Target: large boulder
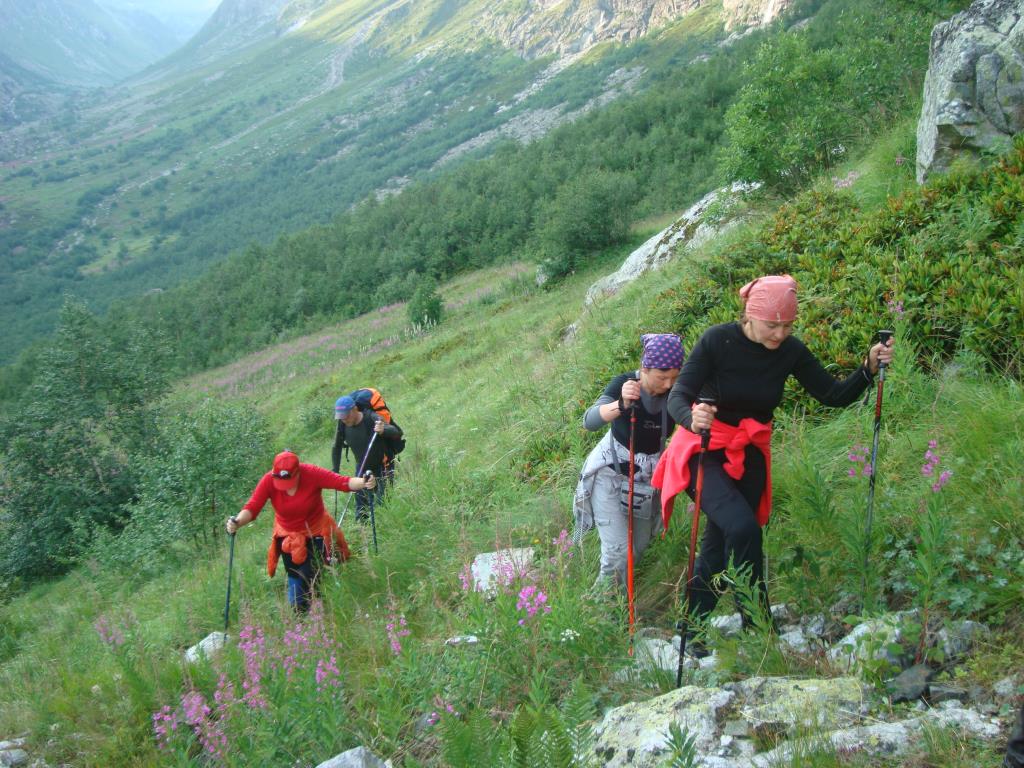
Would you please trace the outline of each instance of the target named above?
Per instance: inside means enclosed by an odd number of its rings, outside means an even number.
[[[599,764],[605,768],[657,766],[667,756],[671,723],[677,723],[693,738],[700,753],[709,753],[719,744],[719,725],[735,698],[735,694],[720,689],[685,686],[648,701],[632,703],[610,710],[596,729],[595,753]]]
[[[1024,129],[1024,10],[1019,0],[977,0],[968,9],[937,25],[932,31],[929,66],[924,87],[924,102],[917,132],[917,180],[922,183],[932,173],[946,171],[959,153],[978,153],[1008,148],[1012,135]]]
[[[659,268],[679,254],[699,247],[737,223],[736,212],[743,209],[735,204],[745,195],[758,188],[759,184],[748,184],[737,182],[729,186],[709,193],[687,210],[670,226],[653,236],[630,254],[617,271],[600,279],[589,288],[584,303],[589,306],[602,299],[613,295],[645,273]]]

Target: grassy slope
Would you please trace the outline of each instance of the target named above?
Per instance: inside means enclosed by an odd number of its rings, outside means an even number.
[[[562,344],[561,331],[579,316],[585,287],[608,266],[545,293],[530,288],[530,273],[507,268],[469,275],[444,290],[450,313],[444,325],[423,336],[403,335],[404,308],[394,306],[198,377],[176,395],[183,404],[208,396],[243,398],[270,418],[278,447],[298,449],[306,459],[327,465],[333,428],[328,407],[339,392],[371,383],[382,388],[409,437],[400,482],[380,516],[380,556],[370,556],[368,531],[345,525],[358,556],[326,589],[330,621],[346,665],[345,701],[328,736],[302,724],[288,737],[288,752],[261,759],[319,761],[342,748],[365,742],[412,765],[436,761],[441,741],[409,727],[441,691],[464,708],[481,701],[497,716],[507,716],[536,684],[538,670],[553,663],[561,686],[577,674],[587,676],[605,707],[637,694],[607,681],[609,673],[626,662],[624,635],[583,597],[595,571],[596,536],[588,537],[584,553],[552,588],[552,631],[587,627],[598,636],[580,657],[567,657],[556,641],[503,647],[486,657],[494,668],[464,670],[439,643],[452,634],[477,631],[494,607],[476,605],[459,594],[457,572],[478,550],[535,543],[548,552],[547,540],[569,525],[570,496],[580,461],[595,438],[577,428],[579,415],[611,374],[635,365],[638,332],[668,327],[671,309],[650,299],[689,281],[695,262],[677,262],[586,313],[577,343]],[[0,735],[29,729],[37,746],[57,734],[46,756],[86,765],[147,765],[159,760],[150,736],[149,714],[187,688],[175,654],[221,624],[225,563],[223,556],[189,563],[157,583],[119,586],[101,567],[84,568],[59,583],[39,587],[2,608]],[[971,616],[970,590],[1009,576],[1004,599],[983,615],[997,630],[960,674],[966,679],[988,685],[1024,662],[1016,639],[1022,623],[1016,566],[997,553],[1024,538],[1024,516],[1017,504],[1024,461],[1024,413],[1019,386],[975,373],[968,358],[936,380],[912,369],[903,358],[889,376],[877,511],[879,572],[898,601],[910,599],[915,546],[925,503],[941,498],[944,527],[965,559],[942,565],[959,576],[968,603],[954,612]],[[871,439],[872,408],[853,407],[823,421],[782,417],[777,434],[776,517],[767,541],[775,597],[810,611],[822,609],[859,584],[855,559],[843,543],[862,528],[864,482],[847,477],[848,450]],[[236,604],[246,618],[272,627],[287,619],[281,576],[270,582],[261,574],[269,515],[238,537]],[[686,523],[682,520],[645,557],[639,576],[641,622],[669,627],[685,553]],[[854,190],[868,204],[908,183],[890,171],[908,141],[906,125],[876,145]],[[936,765],[996,766],[995,748],[941,740],[922,749]],[[918,470],[929,438],[937,438],[955,479],[941,497],[933,497]],[[827,665],[737,658],[735,672],[834,673]],[[91,627],[102,616],[130,627],[128,650],[111,654]],[[409,618],[412,635],[401,658],[390,657],[383,624],[399,611]],[[211,692],[213,671],[192,671],[192,684]],[[226,663],[238,673],[237,653]],[[978,562],[980,573],[961,566]]]

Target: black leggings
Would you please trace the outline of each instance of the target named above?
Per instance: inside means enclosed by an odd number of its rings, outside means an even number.
[[[726,570],[731,559],[737,567],[749,564],[751,583],[757,591],[764,607],[769,606],[767,590],[764,580],[764,561],[761,529],[755,515],[766,481],[766,466],[763,454],[755,446],[747,446],[745,452],[744,475],[738,480],[732,479],[724,470],[725,455],[723,449],[705,453],[701,511],[705,517],[705,528],[693,578],[689,586],[690,604],[687,609],[697,620],[703,620],[713,611],[719,598],[719,593],[712,585],[713,577]],[[691,482],[686,494],[695,498],[698,458],[696,454],[690,461]],[[749,624],[749,618],[740,606],[744,624]]]

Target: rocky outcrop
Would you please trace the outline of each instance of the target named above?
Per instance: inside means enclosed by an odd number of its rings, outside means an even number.
[[[802,741],[812,732],[817,746],[828,744],[846,754],[876,755],[891,758],[909,751],[924,729],[948,728],[969,736],[990,740],[1000,737],[998,720],[951,702],[905,719],[884,723],[882,712],[869,712],[865,687],[857,678],[809,679],[757,677],[719,687],[686,686],[644,702],[634,702],[609,711],[596,729],[595,754],[598,764],[606,768],[662,766],[669,755],[670,728],[677,724],[693,741],[695,764],[710,768],[765,768],[788,763],[810,745]]]
[[[585,300],[585,306],[589,306],[599,300],[616,294],[625,286],[647,272],[656,269],[684,251],[696,249],[737,223],[737,213],[742,209],[737,204],[743,196],[758,188],[757,184],[734,183],[730,186],[710,193],[688,209],[670,226],[653,236],[629,255],[618,271],[595,282],[588,290]]]
[[[499,5],[479,20],[482,30],[527,59],[554,54],[559,57],[576,54],[604,41],[632,42],[644,36],[651,30],[683,16],[701,5],[700,0],[531,0],[516,4],[516,13],[510,13]]]
[[[738,29],[765,26],[769,24],[787,10],[792,4],[792,0],[723,0],[724,25],[727,31]]]
[[[1018,0],[978,0],[967,9],[935,27],[931,36],[929,69],[926,76],[922,112],[917,131],[917,179],[922,183],[930,174],[947,170],[958,155],[1007,148],[1011,135],[1024,130],[1024,9]]]

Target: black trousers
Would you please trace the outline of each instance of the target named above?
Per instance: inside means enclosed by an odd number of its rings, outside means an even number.
[[[289,602],[296,611],[304,613],[309,609],[311,600],[318,588],[318,578],[325,559],[325,543],[322,537],[318,536],[306,539],[307,549],[307,558],[300,564],[295,564],[288,552],[281,552],[284,563],[288,581],[287,592]]]
[[[1004,768],[1024,768],[1024,703],[1018,712],[1017,719],[1014,727],[1011,732],[1004,760]]]
[[[723,449],[705,453],[701,511],[704,517],[705,528],[693,578],[689,585],[689,614],[699,620],[704,620],[714,610],[720,595],[713,585],[713,577],[727,569],[730,559],[737,567],[749,564],[751,583],[766,610],[769,604],[767,590],[764,580],[764,563],[762,530],[754,517],[767,479],[765,459],[759,449],[748,445],[745,451],[744,475],[738,480],[733,479],[724,471],[725,455]],[[696,454],[690,461],[691,482],[686,494],[695,499],[698,461]],[[750,618],[738,603],[745,626]]]

